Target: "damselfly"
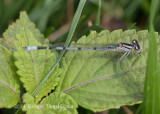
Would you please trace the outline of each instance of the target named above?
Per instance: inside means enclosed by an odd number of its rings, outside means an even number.
[[[141,49],[139,44],[137,40],[133,39],[135,40],[132,40],[132,43],[128,43],[122,42],[115,44],[114,44],[110,46],[106,45],[108,46],[98,47],[69,47],[53,45],[54,46],[30,46],[24,47],[25,52],[26,51],[35,50],[47,49],[62,50],[102,50],[117,51],[121,51],[125,52],[120,58],[117,62],[117,72],[118,70],[118,65],[121,59],[122,61],[122,58],[127,57],[131,51],[132,50],[136,51],[139,55],[141,53]]]

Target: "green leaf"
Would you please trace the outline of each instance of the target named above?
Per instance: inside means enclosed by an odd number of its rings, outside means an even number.
[[[20,33],[20,31],[23,27],[22,23],[21,22],[22,18],[26,25],[24,26],[29,29],[32,33],[36,39],[38,41],[43,44],[44,42],[44,37],[40,32],[39,30],[35,28],[35,24],[30,21],[26,13],[27,12],[21,12],[20,15],[20,21],[19,18],[16,22],[9,26],[9,27],[3,35],[5,41],[8,46],[8,47],[13,48],[14,48],[14,44],[13,43],[16,39],[16,35]]]
[[[46,110],[45,108],[44,111],[49,112],[47,113],[51,112],[53,113],[54,111],[54,114],[65,114],[63,113],[68,114],[77,114],[77,112],[76,108],[78,107],[77,104],[73,99],[73,98],[68,95],[67,95],[63,93],[54,92],[53,94],[49,94],[51,95],[49,96],[40,103],[41,105],[45,105]]]
[[[5,42],[3,38],[0,38],[0,45],[5,47]]]
[[[23,98],[23,102],[25,103],[22,109],[22,110],[27,112],[27,114],[43,114],[43,110],[39,107],[41,106],[39,105],[35,103],[34,104],[34,99],[30,94],[26,93],[27,94],[24,94],[22,98]]]
[[[10,108],[14,106],[19,102],[20,102],[20,86],[19,79],[16,73],[15,74],[16,69],[14,65],[14,59],[11,52],[7,50],[7,49],[1,46],[0,47],[0,56],[1,54],[0,59],[0,108]]]
[[[15,48],[18,50],[14,52],[14,56],[18,59],[17,60],[15,63],[18,69],[20,69],[16,72],[21,76],[20,79],[24,84],[24,86],[27,91],[27,92],[31,94],[38,85],[43,79],[50,69],[54,63],[56,59],[56,55],[55,53],[51,53],[50,50],[31,51],[24,51],[22,47],[31,46],[41,46],[41,45],[36,39],[31,31],[26,28],[25,24],[23,24],[24,26],[23,30],[22,28],[20,34],[17,34],[17,41],[14,42],[15,46]],[[60,74],[60,70],[57,65],[54,71],[54,72],[51,73],[50,76],[44,84],[40,91],[39,92],[36,97],[36,102],[37,102],[44,96],[48,93],[56,86],[59,79],[58,75]],[[24,20],[21,20],[22,23],[25,23]]]
[[[26,103],[23,107],[23,111],[27,111],[27,114],[31,114],[35,113],[42,114],[40,113],[44,114],[42,113],[51,114],[77,114],[77,112],[76,108],[78,107],[77,104],[73,99],[73,98],[68,95],[67,95],[63,93],[59,93],[55,92],[56,93],[53,93],[48,96],[44,99],[43,100],[40,104],[36,104],[34,103],[34,99],[31,95],[27,94],[26,93],[23,97],[24,102]]]
[[[115,44],[121,42],[131,43],[134,38],[139,42],[143,53],[139,54],[133,50],[127,57],[122,59],[119,64],[118,70],[120,74],[117,74],[117,62],[124,52],[120,52],[114,51],[115,52],[105,51],[76,51],[74,52],[68,51],[62,61],[62,70],[61,79],[59,84],[56,89],[62,91],[71,96],[77,101],[79,105],[85,108],[89,109],[93,111],[102,111],[108,109],[114,108],[118,108],[123,105],[130,105],[142,102],[144,81],[145,75],[145,69],[147,56],[148,42],[148,31],[146,30],[137,32],[134,30],[128,30],[123,32],[122,30],[116,30],[110,33],[110,32],[105,30],[97,34],[93,30],[88,37],[83,36],[77,43],[86,44]],[[102,79],[99,82],[98,79]],[[158,34],[156,37],[158,38]]]

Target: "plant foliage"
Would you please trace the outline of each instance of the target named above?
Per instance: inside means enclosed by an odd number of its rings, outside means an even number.
[[[14,59],[12,54],[9,50],[2,46],[0,46],[0,56],[1,54],[0,59],[0,107],[2,108],[6,107],[4,108],[10,108],[14,106],[19,102],[20,102],[20,85],[19,78],[17,74],[14,72],[17,70],[14,64]]]
[[[137,32],[134,30],[129,30],[122,32],[121,30],[117,30],[111,33],[105,30],[97,34],[96,32],[91,32],[89,36],[84,36],[79,39],[77,43],[84,44],[97,44],[95,43],[102,44],[109,43],[126,42],[130,43],[134,39],[138,40],[140,45],[143,53],[139,54],[133,51],[127,57],[120,61],[119,68],[119,72],[123,72],[117,76],[112,76],[112,75],[117,73],[117,62],[124,52],[113,52],[105,51],[101,52],[97,51],[79,51],[73,53],[68,51],[63,59],[62,64],[62,73],[60,76],[61,79],[58,87],[61,88],[60,90],[65,92],[73,97],[77,101],[79,105],[94,111],[102,111],[106,109],[114,108],[118,108],[123,105],[130,105],[138,103],[142,101],[145,73],[145,69],[147,57],[148,37],[148,31],[141,31]],[[96,80],[104,77],[108,77],[109,79]],[[86,82],[87,84],[82,85]],[[111,76],[113,77],[109,78]],[[158,33],[157,36],[158,38]]]
[[[38,45],[39,46],[41,45],[36,39],[34,36],[35,32],[34,34],[26,27],[27,23],[26,24],[25,19],[22,14],[20,18],[22,24],[22,28],[20,30],[20,34],[17,34],[17,39],[14,43],[17,50],[17,51],[14,52],[14,56],[18,59],[17,60],[15,63],[18,69],[19,69],[17,73],[21,76],[21,80],[24,84],[24,86],[28,93],[32,93],[37,87],[39,83],[43,80],[44,77],[48,72],[52,66],[56,59],[56,55],[55,53],[51,53],[49,49],[49,51],[41,50],[43,51],[31,51],[33,52],[23,50],[23,47],[30,46]],[[56,86],[59,79],[58,75],[60,74],[60,70],[59,70],[58,66],[57,66],[54,71],[43,86],[44,87],[40,89],[42,90],[36,95],[37,102],[44,96],[48,93]]]
[[[72,41],[71,46],[74,46],[79,44],[88,45],[92,45],[99,46],[96,44],[115,44],[121,42],[131,43],[134,38],[139,42],[142,52],[143,53],[139,54],[133,50],[129,55],[121,60],[118,65],[118,71],[117,68],[117,62],[124,52],[114,51],[115,52],[107,51],[67,51],[61,62],[60,69],[58,65],[51,74],[40,90],[36,95],[37,96],[32,96],[32,92],[37,88],[55,62],[58,54],[54,51],[48,50],[42,50],[24,51],[22,47],[31,46],[46,46],[48,45],[41,34],[34,26],[29,20],[25,12],[21,12],[20,19],[9,28],[4,35],[5,39],[9,39],[13,37],[14,44],[7,44],[7,47],[14,47],[14,52],[13,54],[5,48],[1,48],[1,53],[3,53],[0,60],[1,64],[2,75],[1,76],[6,78],[1,78],[1,84],[3,90],[6,91],[9,96],[2,96],[6,99],[11,98],[15,98],[10,106],[6,104],[1,104],[1,107],[5,107],[9,108],[14,106],[18,101],[18,97],[16,96],[20,94],[19,87],[19,81],[17,76],[15,72],[20,76],[20,80],[23,84],[23,86],[26,90],[26,92],[23,96],[23,111],[27,111],[27,113],[64,113],[64,111],[69,114],[70,113],[77,113],[77,104],[83,107],[91,110],[95,112],[102,111],[107,109],[118,108],[123,105],[131,105],[136,104],[142,102],[143,91],[145,74],[145,69],[147,57],[148,43],[148,38],[149,34],[147,30],[136,32],[136,30],[128,30],[126,31],[118,30],[111,32],[104,30],[99,33],[93,31],[87,36],[82,36],[76,43]],[[59,104],[64,105],[64,110],[59,108],[56,110],[47,107],[47,103],[49,105],[55,106]],[[12,92],[8,88],[4,87],[3,83],[10,84],[10,87],[18,94],[8,94],[8,92]],[[55,88],[56,87],[55,91],[48,95],[49,92]],[[29,106],[34,106],[39,108],[30,108],[26,108]],[[15,69],[14,64],[8,64],[10,63],[15,63],[17,69]],[[157,33],[156,34],[157,41],[159,37]],[[72,108],[67,108],[66,106],[72,106]],[[9,68],[6,69],[5,63]],[[14,54],[15,59],[12,58]],[[2,103],[3,99],[0,99]],[[47,96],[44,98],[42,97]]]

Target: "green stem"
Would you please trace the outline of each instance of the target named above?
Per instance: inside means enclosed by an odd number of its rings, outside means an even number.
[[[100,20],[101,12],[101,0],[99,0],[98,11],[96,19],[96,23],[94,24],[99,25],[100,24]]]

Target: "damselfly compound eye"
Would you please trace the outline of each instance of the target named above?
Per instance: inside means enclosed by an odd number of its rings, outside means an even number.
[[[132,44],[134,48],[136,51],[140,50],[140,46],[137,40],[132,40]]]
[[[137,51],[139,55],[141,53],[141,49],[139,44],[137,40],[133,39],[135,40],[132,40],[132,44],[136,52]]]

